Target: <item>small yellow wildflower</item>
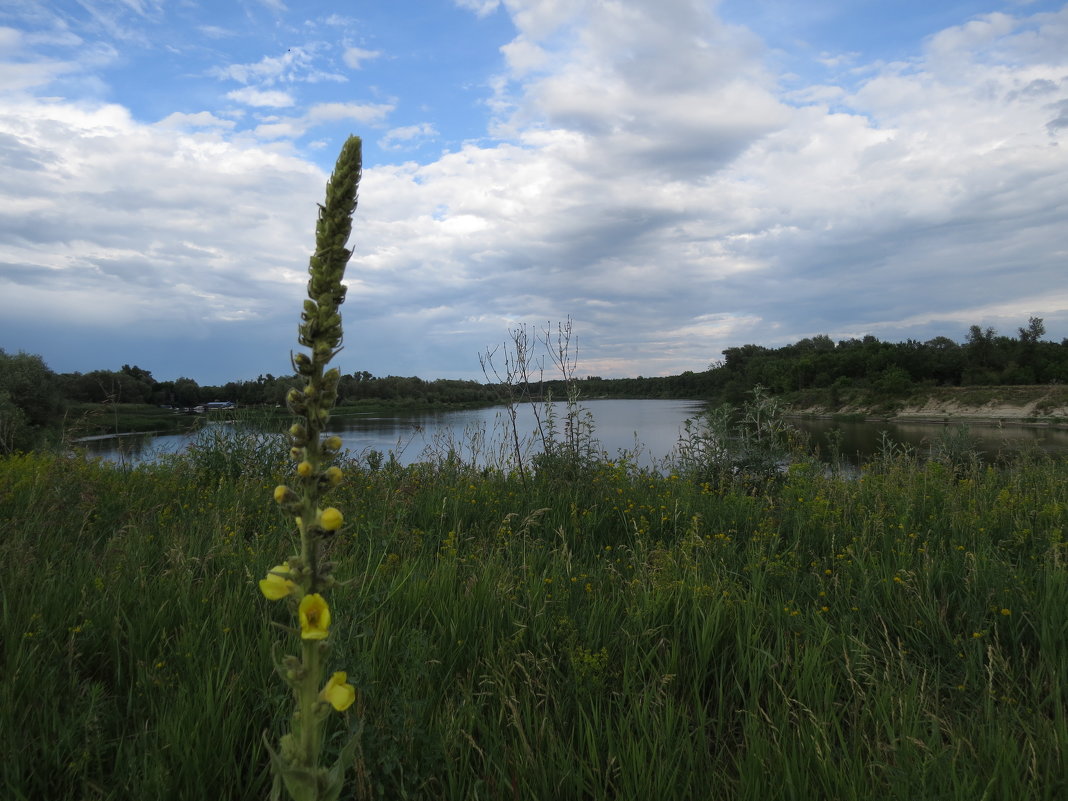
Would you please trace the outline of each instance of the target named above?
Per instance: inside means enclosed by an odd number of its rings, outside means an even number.
[[[320,523],[323,529],[327,531],[335,531],[341,527],[344,521],[343,515],[339,510],[334,507],[329,507],[321,512]]]
[[[268,600],[279,600],[289,595],[295,590],[297,585],[291,580],[279,574],[288,574],[290,568],[285,563],[274,566],[264,579],[260,580],[259,585],[262,593]]]
[[[324,598],[320,594],[316,593],[302,597],[298,610],[300,622],[302,639],[311,640],[325,639],[329,635],[330,615],[329,608]]]
[[[354,686],[347,683],[347,674],[343,671],[333,672],[333,674],[319,695],[319,699],[328,703],[338,712],[344,711],[354,702],[356,695]]]
[[[305,477],[310,476],[313,470],[313,467],[311,463],[305,460],[300,462],[297,467],[297,472],[300,476]]]
[[[343,480],[343,474],[340,468],[336,466],[332,466],[326,470],[325,474],[331,485],[336,486]]]

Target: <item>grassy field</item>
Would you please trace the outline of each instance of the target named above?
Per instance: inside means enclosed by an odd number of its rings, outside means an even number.
[[[333,540],[332,557],[351,584],[332,593],[340,622],[330,660],[347,667],[360,699],[333,723],[335,737],[362,727],[362,749],[343,798],[407,799],[1059,799],[1068,797],[1068,551],[1068,463],[1034,459],[997,469],[884,456],[851,480],[801,462],[772,484],[751,485],[705,476],[645,473],[619,461],[543,471],[527,479],[452,464],[345,468],[349,480],[332,496],[351,524]],[[270,785],[262,732],[275,736],[288,704],[269,657],[283,615],[260,595],[255,582],[292,551],[291,536],[270,492],[290,467],[276,445],[236,438],[198,447],[180,460],[128,469],[42,453],[0,460],[2,607],[0,642],[0,797],[12,801],[75,799],[263,799]]]

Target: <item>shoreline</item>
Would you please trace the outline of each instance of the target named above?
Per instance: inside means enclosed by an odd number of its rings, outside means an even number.
[[[786,417],[793,419],[826,420],[845,422],[872,423],[877,422],[907,424],[938,425],[971,424],[1001,428],[1008,426],[1026,428],[1068,429],[1068,419],[1056,416],[1023,417],[1017,416],[991,416],[984,414],[955,413],[941,416],[919,415],[907,413],[867,413],[853,410],[832,412],[807,410],[787,412]]]
[[[877,405],[847,403],[836,409],[817,404],[791,409],[790,416],[814,419],[855,419],[859,421],[933,425],[973,424],[997,427],[1010,426],[1059,429],[1068,428],[1068,388],[1063,385],[1031,386],[944,387],[913,395],[897,402]]]

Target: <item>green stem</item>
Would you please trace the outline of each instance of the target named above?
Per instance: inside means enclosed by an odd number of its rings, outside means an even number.
[[[318,642],[303,640],[302,645],[304,676],[300,689],[298,708],[299,721],[295,721],[295,727],[300,733],[300,751],[303,756],[304,767],[314,770],[318,767],[320,747],[320,724],[316,717],[319,689],[322,679],[321,675],[320,648]]]

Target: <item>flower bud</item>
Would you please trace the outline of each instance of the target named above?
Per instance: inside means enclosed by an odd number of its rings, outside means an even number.
[[[329,507],[322,511],[320,517],[320,524],[325,531],[337,531],[343,524],[344,518],[341,512],[336,507]]]
[[[289,430],[291,444],[296,449],[300,449],[307,444],[308,440],[307,430],[301,424],[294,424]]]
[[[291,489],[285,485],[278,485],[275,489],[273,495],[274,499],[277,503],[282,504],[299,500],[299,496]]]
[[[296,415],[303,415],[307,409],[303,393],[294,388],[289,390],[286,396],[286,402],[287,406],[292,413]]]
[[[311,374],[313,370],[313,364],[310,358],[305,353],[299,353],[292,357],[293,368],[300,374],[306,376]]]
[[[299,463],[297,467],[297,473],[302,477],[307,477],[311,475],[313,471],[313,465],[306,460]]]

